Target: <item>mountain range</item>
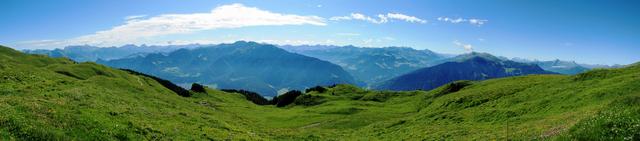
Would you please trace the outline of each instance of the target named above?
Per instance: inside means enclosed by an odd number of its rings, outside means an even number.
[[[106,60],[117,59],[139,55],[143,55],[149,53],[165,53],[177,50],[183,48],[193,48],[203,46],[198,44],[191,44],[189,45],[179,45],[157,46],[151,46],[143,45],[139,46],[133,45],[126,45],[118,47],[99,47],[86,45],[80,46],[69,46],[62,49],[44,50],[46,49],[28,50],[24,50],[23,52],[31,54],[40,54],[47,55],[51,57],[64,57],[72,59],[79,62],[85,62],[90,61],[94,62],[99,59]]]
[[[326,61],[298,54],[288,52],[272,45],[250,42],[240,41],[230,44],[224,44],[200,47],[192,49],[181,49],[168,53],[153,53],[142,56],[109,60],[98,60],[97,63],[103,64],[114,67],[130,69],[157,76],[171,81],[185,87],[193,83],[198,83],[206,85],[213,88],[226,89],[242,89],[257,92],[265,96],[273,97],[280,93],[295,89],[299,90],[319,85],[348,84],[357,84],[351,75],[339,66]]]
[[[575,61],[571,61],[559,60],[559,59],[547,61],[533,60],[518,58],[512,58],[511,60],[518,62],[535,64],[546,70],[558,73],[565,74],[571,74],[569,75],[581,73],[592,69],[599,68],[620,68],[624,66],[620,65],[610,65],[588,64],[584,64],[576,63]]]
[[[473,52],[471,53],[462,55],[449,59],[451,61],[434,66],[423,68],[394,78],[384,82],[375,87],[375,89],[386,90],[430,90],[445,84],[460,80],[482,80],[496,78],[515,76],[534,74],[554,74],[556,73],[547,71],[534,64],[520,63],[508,60],[505,60],[486,53],[481,53]]]
[[[187,87],[192,83],[201,83],[213,88],[230,89],[243,89],[257,92],[265,96],[271,97],[294,89],[299,90],[319,85],[328,85],[345,83],[373,89],[410,90],[421,89],[431,89],[446,83],[458,80],[481,80],[491,78],[531,74],[545,74],[551,72],[563,74],[577,74],[595,68],[608,68],[621,66],[594,65],[580,64],[570,61],[555,60],[551,61],[543,61],[501,57],[483,53],[462,54],[458,56],[436,53],[427,49],[421,50],[405,47],[368,48],[351,46],[310,45],[278,45],[280,46],[241,41],[231,44],[209,45],[192,44],[164,46],[128,45],[116,47],[70,46],[63,49],[45,50],[24,50],[23,52],[33,54],[43,54],[53,57],[66,57],[79,62],[94,61],[98,63],[120,68],[126,68],[154,75],[171,81],[183,87]],[[513,70],[513,66],[497,66],[492,64],[503,64],[508,61],[518,62],[538,66],[547,72],[533,70],[522,73],[510,73],[500,70]],[[436,75],[441,73],[460,71],[455,68],[466,68],[470,71],[478,72],[459,72],[452,74],[427,78],[436,80],[421,81],[405,78],[416,77],[417,70],[430,70],[421,75]],[[476,63],[473,67],[453,65],[449,62],[464,62],[474,56],[483,56],[494,63]],[[479,68],[496,71],[494,72],[479,72]],[[439,69],[429,68],[447,63],[448,67],[438,66]],[[521,63],[519,66],[528,66]],[[490,76],[485,74],[496,74]]]
[[[533,61],[525,59],[514,58],[511,60],[518,62],[535,64],[546,70],[563,74],[576,74],[584,72],[590,70],[590,68],[587,68],[579,64],[574,61],[566,61],[555,59],[557,60],[547,61],[541,61],[535,60]]]
[[[298,53],[328,61],[341,66],[358,80],[364,81],[369,86],[406,73],[422,68],[434,65],[439,61],[447,58],[445,55],[439,54],[429,50],[418,50],[411,48],[403,47],[368,48],[349,46],[340,47],[334,46],[284,46],[284,48],[292,52]]]

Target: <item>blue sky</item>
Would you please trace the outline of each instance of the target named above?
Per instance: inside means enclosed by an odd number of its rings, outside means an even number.
[[[472,51],[486,52],[502,56],[544,60],[559,59],[594,64],[629,64],[640,60],[640,7],[640,2],[629,0],[608,1],[602,0],[563,1],[551,0],[512,1],[506,0],[486,1],[464,0],[430,1],[301,1],[297,0],[275,1],[137,0],[132,1],[118,0],[58,0],[54,1],[14,0],[2,0],[3,12],[0,12],[0,44],[20,49],[47,48],[59,48],[67,45],[84,44],[103,46],[116,46],[124,44],[158,44],[221,43],[246,40],[278,44],[323,44],[364,46],[368,47],[405,46],[420,49],[429,49],[437,52],[457,54]]]

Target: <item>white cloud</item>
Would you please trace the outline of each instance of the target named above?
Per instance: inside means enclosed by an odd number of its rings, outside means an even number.
[[[395,19],[402,20],[413,23],[423,23],[421,24],[427,23],[427,21],[422,19],[416,18],[418,17],[410,16],[406,15],[397,13],[389,13],[385,16],[390,19]]]
[[[387,19],[375,19],[371,17],[358,13],[351,13],[350,16],[342,16],[332,17],[329,19],[334,21],[349,20],[360,20],[369,22],[379,24],[388,22],[385,20]]]
[[[210,30],[224,28],[236,28],[252,26],[270,26],[293,25],[307,25],[324,26],[326,24],[323,18],[316,16],[304,16],[289,14],[281,14],[263,10],[253,7],[248,7],[241,4],[230,4],[217,7],[206,13],[178,14],[167,14],[146,18],[141,15],[137,15],[125,17],[126,21],[123,25],[116,26],[108,30],[100,31],[93,34],[87,35],[65,40],[51,41],[47,41],[48,44],[39,44],[46,46],[62,46],[84,44],[100,46],[114,46],[126,44],[139,43],[151,40],[151,38],[164,35],[183,34],[206,30]]]
[[[468,20],[470,24],[477,25],[482,25],[486,23],[487,21],[488,23],[488,20],[476,19],[470,19]]]
[[[338,21],[349,20],[355,20],[368,22],[378,24],[393,22],[405,22],[423,24],[428,23],[428,21],[417,17],[398,13],[384,13],[373,16],[369,16],[359,13],[355,13],[345,16],[332,17],[328,19],[321,17],[310,15],[301,15],[278,13],[264,10],[254,7],[250,7],[240,4],[229,4],[216,7],[210,11],[198,13],[177,14],[147,15],[134,15],[123,17],[125,21],[121,24],[106,30],[98,31],[94,33],[73,38],[52,40],[38,40],[18,42],[14,46],[21,48],[54,48],[75,45],[114,46],[118,46],[126,44],[144,44],[153,45],[176,44],[203,43],[217,43],[232,42],[238,40],[251,40],[242,38],[243,36],[207,38],[181,38],[177,40],[172,39],[168,39],[169,35],[186,35],[197,32],[209,30],[258,26],[306,25],[319,26],[324,26],[328,24],[326,20]],[[359,38],[350,38],[327,40],[312,40],[308,41],[300,40],[288,40],[282,39],[268,41],[272,43],[285,44],[317,44],[328,43],[349,44],[359,42]],[[395,41],[397,39],[390,37],[373,39],[365,39],[361,43],[370,44],[377,44]],[[357,33],[337,33],[336,36],[361,36]],[[481,20],[473,23],[483,24]],[[319,8],[323,5],[315,5]],[[258,37],[255,41],[261,41]]]
[[[359,20],[377,24],[381,24],[386,23],[393,20],[398,20],[413,23],[418,23],[422,24],[427,23],[427,21],[416,17],[398,13],[396,13],[378,14],[376,18],[372,17],[359,13],[352,13],[348,16],[335,16],[328,19],[333,21],[352,20]]]
[[[472,19],[458,18],[442,17],[438,17],[437,20],[439,21],[453,23],[455,24],[460,23],[466,23],[474,25],[479,26],[486,24],[488,21],[489,20],[480,19],[470,18]]]
[[[130,20],[143,18],[147,16],[148,15],[130,15],[132,16],[128,16],[123,19],[127,20]]]
[[[473,50],[473,48],[471,44],[466,44],[461,42],[457,40],[453,41],[453,44],[459,47],[462,47],[465,51],[469,52],[472,52]]]

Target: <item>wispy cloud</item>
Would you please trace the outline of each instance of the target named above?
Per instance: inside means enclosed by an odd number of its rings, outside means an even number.
[[[338,16],[332,17],[328,20],[336,21],[351,20],[360,20],[369,22],[379,24],[388,22],[386,20],[386,19],[381,18],[379,19],[375,19],[371,17],[363,15],[364,14],[356,13],[352,13],[348,16]]]
[[[473,50],[473,48],[471,44],[466,44],[461,42],[457,40],[455,40],[454,39],[453,44],[459,47],[462,47],[465,51],[470,52],[474,51]]]
[[[396,13],[387,13],[386,17],[390,19],[394,19],[401,20],[408,22],[415,23],[419,23],[423,24],[428,22],[427,21],[416,17],[414,16],[410,16],[402,14]]]
[[[354,20],[359,20],[377,24],[381,24],[386,23],[390,21],[396,20],[408,22],[413,23],[418,23],[422,24],[427,23],[427,20],[424,20],[416,17],[398,13],[396,13],[378,14],[377,17],[372,17],[359,13],[351,13],[350,15],[346,16],[335,16],[328,19],[333,21]]]
[[[316,16],[306,16],[276,13],[252,7],[248,7],[241,4],[231,4],[219,6],[213,9],[208,13],[176,14],[167,14],[146,18],[142,15],[137,15],[125,17],[126,21],[123,25],[116,26],[108,30],[100,31],[93,34],[87,35],[65,40],[51,41],[47,41],[48,44],[39,44],[46,46],[54,45],[61,46],[83,44],[102,46],[112,46],[135,43],[139,43],[153,37],[165,35],[180,34],[185,34],[198,31],[209,30],[224,28],[236,28],[254,26],[270,26],[293,25],[307,25],[324,26],[326,24],[323,18]]]
[[[471,19],[459,18],[442,17],[438,17],[437,20],[439,21],[451,23],[457,24],[460,23],[467,23],[472,25],[481,26],[487,23],[489,21],[484,19],[469,18]]]
[[[143,18],[147,16],[148,15],[133,15],[129,16],[127,16],[123,19],[127,20],[130,20]]]

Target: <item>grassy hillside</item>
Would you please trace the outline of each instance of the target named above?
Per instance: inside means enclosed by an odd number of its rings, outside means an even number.
[[[183,97],[166,88],[152,78],[91,63],[75,63],[66,59],[54,59],[36,55],[26,55],[4,47],[0,48],[0,140],[95,140],[192,140],[363,140],[438,139],[571,139],[594,140],[601,139],[640,140],[640,65],[617,69],[599,69],[573,76],[551,75],[534,75],[494,79],[476,82],[460,81],[445,85],[431,91],[416,91],[400,92],[364,90],[350,85],[337,85],[322,92],[312,91],[296,98],[295,103],[283,107],[255,105],[239,94],[207,89],[205,93],[195,93],[190,97]]]
[[[34,55],[25,55],[3,47],[0,50],[0,112],[0,139],[21,139],[30,140],[49,139],[72,140],[115,139],[160,139],[164,138],[187,139],[226,138],[233,134],[247,134],[246,138],[251,138],[243,124],[248,122],[227,111],[217,110],[218,103],[222,103],[223,98],[237,97],[237,95],[221,94],[219,98],[211,98],[201,94],[193,95],[200,98],[184,98],[165,88],[153,79],[110,68],[92,63],[84,63],[78,64],[65,59],[55,59]],[[230,102],[223,102],[228,104],[241,105]],[[250,104],[243,101],[244,105]]]

